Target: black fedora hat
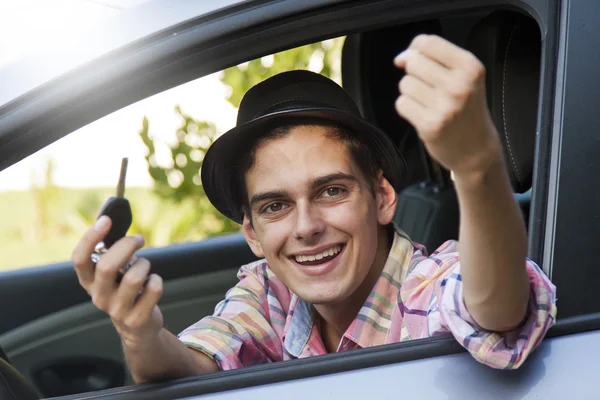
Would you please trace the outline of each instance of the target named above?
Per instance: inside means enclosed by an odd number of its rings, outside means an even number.
[[[333,81],[319,74],[304,70],[294,70],[276,75],[256,85],[247,91],[240,104],[236,127],[221,135],[209,148],[204,158],[201,173],[203,188],[209,200],[221,213],[232,220],[241,224],[243,220],[242,202],[244,194],[240,177],[243,172],[238,164],[244,153],[250,151],[256,139],[278,125],[283,125],[292,118],[318,119],[343,126],[355,133],[357,138],[370,147],[381,164],[384,175],[396,190],[400,191],[403,187],[406,168],[406,163],[392,140],[382,131],[362,118],[357,106],[346,92]]]

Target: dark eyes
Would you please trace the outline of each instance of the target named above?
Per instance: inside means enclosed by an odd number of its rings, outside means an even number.
[[[290,206],[283,202],[279,202],[275,201],[277,202],[272,202],[264,206],[260,211],[261,214],[276,214],[288,208]],[[332,186],[324,189],[319,197],[327,199],[338,198],[348,191],[342,187]]]
[[[343,189],[339,187],[330,187],[326,189],[324,189],[326,190],[322,193],[330,197],[334,197],[339,195],[342,193]]]
[[[266,213],[275,213],[280,211],[284,208],[284,204],[280,202],[273,202],[275,203],[271,203],[264,208],[263,207],[263,212]]]

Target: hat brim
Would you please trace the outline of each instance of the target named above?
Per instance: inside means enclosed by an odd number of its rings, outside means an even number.
[[[214,207],[224,215],[234,221],[241,224],[243,220],[243,212],[241,207],[243,194],[239,188],[237,176],[243,172],[239,170],[238,163],[242,154],[250,150],[252,142],[263,133],[275,126],[284,124],[287,119],[300,117],[315,118],[338,123],[358,133],[360,137],[366,144],[371,145],[376,157],[381,163],[384,175],[398,193],[404,187],[406,174],[407,164],[396,146],[387,134],[365,120],[345,111],[331,108],[317,107],[297,107],[275,112],[262,116],[228,131],[215,140],[208,150],[204,158],[201,174],[204,191]]]

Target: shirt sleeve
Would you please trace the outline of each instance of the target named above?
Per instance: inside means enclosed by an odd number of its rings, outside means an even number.
[[[282,334],[284,317],[280,315],[272,316],[273,310],[282,308],[276,304],[268,305],[279,301],[269,292],[269,277],[272,273],[265,262],[257,262],[242,267],[238,273],[239,283],[227,292],[225,299],[218,304],[213,315],[205,317],[179,334],[178,338],[189,347],[199,350],[212,358],[217,363],[221,370],[226,370],[282,360]],[[279,324],[272,324],[272,317],[276,318]]]
[[[491,367],[501,369],[517,369],[541,342],[549,328],[556,322],[556,288],[536,264],[528,258],[525,262],[531,288],[527,314],[525,320],[514,331],[499,333],[485,330],[477,324],[467,310],[465,305],[459,258],[456,241],[447,241],[429,257],[423,255],[423,249],[416,249],[405,284],[401,291],[401,299],[405,304],[405,308],[411,310],[422,310],[427,319],[425,327],[417,328],[417,324],[411,322],[420,312],[405,316],[407,327],[413,329],[412,336],[435,336],[450,332],[461,345],[465,347],[476,360]]]

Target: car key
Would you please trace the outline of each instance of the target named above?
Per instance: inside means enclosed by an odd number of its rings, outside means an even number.
[[[128,159],[123,157],[121,165],[120,175],[115,196],[110,197],[104,205],[99,213],[98,218],[105,215],[111,218],[112,224],[110,230],[102,242],[105,249],[109,249],[114,243],[125,236],[132,223],[132,214],[129,201],[124,197],[125,181]]]
[[[95,248],[95,252],[92,256],[92,259],[96,264],[99,260],[101,255],[107,251],[114,243],[125,236],[132,223],[132,214],[129,201],[124,196],[125,180],[128,161],[127,157],[122,159],[120,174],[116,192],[116,195],[109,198],[100,211],[98,217],[99,218],[105,215],[109,217],[112,222],[111,227],[104,240],[98,243]],[[116,282],[120,282],[121,278],[128,268],[129,264],[119,270],[120,273]]]

